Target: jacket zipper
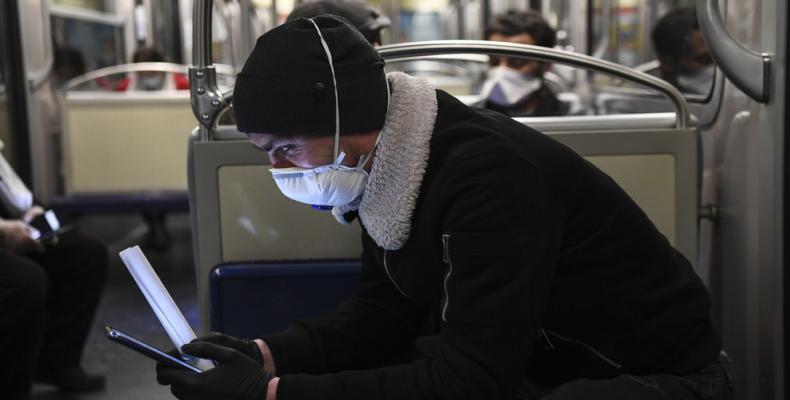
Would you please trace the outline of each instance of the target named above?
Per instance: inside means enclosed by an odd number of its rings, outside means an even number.
[[[605,356],[593,347],[583,342],[560,335],[553,331],[549,330],[547,331],[542,329],[538,332],[543,331],[543,336],[547,341],[551,349],[555,348],[548,337],[547,332],[559,339],[567,342],[579,345],[585,348],[594,354],[602,360],[617,369],[622,369],[622,365]]]
[[[443,252],[443,261],[449,266],[448,271],[444,279],[444,294],[445,300],[442,309],[442,320],[446,322],[446,313],[449,303],[448,282],[453,269],[452,263],[449,251],[449,242],[451,235],[449,234],[442,234]]]
[[[388,268],[387,261],[387,250],[384,250],[383,260],[384,264],[385,271],[390,280],[396,288],[404,297],[408,297],[402,289],[398,286],[393,277],[392,277]]]

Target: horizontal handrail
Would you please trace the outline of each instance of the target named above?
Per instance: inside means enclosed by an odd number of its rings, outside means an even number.
[[[79,85],[107,76],[137,72],[150,72],[148,71],[158,72],[188,74],[188,66],[180,64],[161,62],[144,62],[142,63],[135,63],[123,64],[101,68],[76,77],[66,82],[63,90],[68,91]],[[235,72],[232,66],[224,64],[217,64],[215,67],[220,74],[235,75]]]
[[[472,40],[441,40],[398,44],[382,46],[377,49],[386,61],[400,61],[406,59],[418,59],[423,56],[442,54],[485,54],[510,57],[535,59],[546,62],[560,63],[605,73],[654,89],[666,95],[672,102],[676,109],[676,121],[675,126],[682,129],[687,127],[689,123],[689,115],[688,106],[682,94],[671,84],[661,79],[612,62],[581,54],[551,48],[503,42]]]
[[[653,130],[674,129],[676,120],[676,114],[671,112],[658,113],[621,114],[611,115],[570,116],[556,117],[539,117],[513,118],[517,121],[545,133],[568,132],[589,129],[590,126],[594,126],[597,132],[603,131],[644,130]],[[239,140],[248,141],[247,135],[238,131],[234,125],[222,125],[214,128],[213,140],[220,141]]]

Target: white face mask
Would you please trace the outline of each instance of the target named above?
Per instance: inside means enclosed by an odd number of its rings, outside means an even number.
[[[489,69],[487,79],[483,85],[481,95],[494,104],[505,107],[510,107],[524,100],[541,88],[542,84],[542,79],[536,76],[525,74],[502,65]]]
[[[682,91],[688,93],[705,95],[710,92],[715,72],[715,66],[711,65],[697,71],[689,73],[680,73],[677,78],[677,82]]]
[[[165,77],[164,75],[158,75],[156,76],[150,76],[142,77],[138,78],[137,85],[139,90],[151,91],[163,89]]]
[[[310,169],[298,168],[299,167],[270,169],[276,184],[284,195],[293,200],[303,203],[321,206],[342,206],[350,203],[362,195],[367,184],[368,174],[363,167],[370,156],[362,157],[356,167],[349,167],[340,165],[345,155],[342,151],[335,163]]]
[[[335,118],[334,163],[314,168],[274,168],[269,170],[282,193],[287,197],[296,201],[317,206],[341,206],[346,205],[361,197],[367,184],[368,174],[363,168],[370,159],[380,139],[380,133],[373,148],[369,154],[360,158],[356,167],[349,167],[341,165],[346,153],[339,152],[339,136],[340,132],[339,109],[337,86],[331,53],[318,27],[312,19],[310,19],[317,31],[327,56],[331,69],[335,91]],[[389,97],[389,87],[387,81],[387,92]]]

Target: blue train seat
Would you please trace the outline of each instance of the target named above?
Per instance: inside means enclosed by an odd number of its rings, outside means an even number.
[[[214,268],[210,275],[210,317],[211,329],[239,337],[259,337],[264,334],[279,331],[288,327],[292,321],[318,316],[335,308],[340,302],[353,296],[358,285],[360,269],[360,261],[299,261],[223,264]]]

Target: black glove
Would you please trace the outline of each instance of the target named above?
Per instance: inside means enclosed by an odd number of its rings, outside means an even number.
[[[169,385],[174,396],[181,400],[265,400],[269,382],[274,376],[264,372],[260,364],[243,353],[235,349],[196,339],[191,343],[183,346],[182,350],[187,354],[201,358],[211,359],[217,362],[217,366],[202,373],[197,373],[178,368],[174,368],[160,363],[156,365],[157,380],[160,384]]]
[[[262,368],[264,364],[263,357],[257,344],[253,340],[236,338],[236,337],[217,332],[212,332],[197,338],[193,342],[201,341],[202,342],[207,342],[234,349],[246,355],[256,361]]]

